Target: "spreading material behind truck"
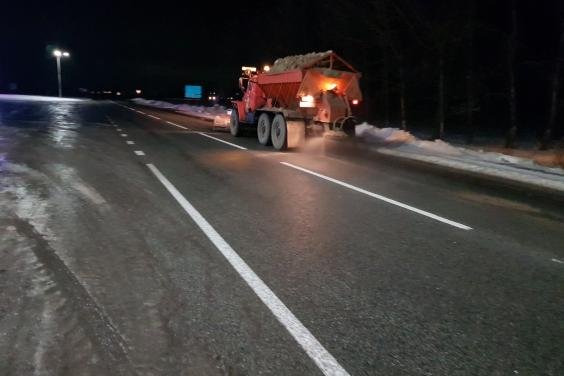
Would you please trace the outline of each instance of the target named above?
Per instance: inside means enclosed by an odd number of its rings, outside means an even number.
[[[321,135],[325,132],[330,131],[354,135],[355,119],[351,109],[363,99],[358,82],[361,74],[348,63],[332,51],[292,56],[276,60],[272,67],[266,67],[260,72],[254,67],[242,67],[243,74],[239,81],[239,85],[244,94],[241,100],[233,101],[230,122],[230,131],[233,136],[240,136],[245,127],[256,127],[258,140],[263,145],[271,145],[278,150],[299,147],[308,136]]]

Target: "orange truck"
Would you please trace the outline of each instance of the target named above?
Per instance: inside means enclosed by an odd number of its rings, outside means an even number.
[[[263,145],[271,145],[277,150],[298,147],[304,143],[306,137],[332,132],[342,133],[353,136],[356,123],[352,109],[363,99],[359,84],[361,74],[348,63],[332,51],[291,56],[279,59],[270,67],[266,66],[260,72],[254,67],[242,67],[243,74],[239,81],[239,85],[243,93],[242,99],[233,101],[230,119],[230,131],[233,136],[240,136],[245,128],[256,128],[259,143]]]

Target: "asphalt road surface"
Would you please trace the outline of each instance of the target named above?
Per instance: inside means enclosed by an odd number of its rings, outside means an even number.
[[[349,155],[337,142],[313,138],[303,151],[281,153],[257,144],[255,137],[233,138],[227,133],[212,131],[209,123],[175,114],[106,101],[0,101],[0,375],[415,375],[564,375],[564,209],[560,203],[499,187],[487,188],[474,181],[447,177],[366,154]]]

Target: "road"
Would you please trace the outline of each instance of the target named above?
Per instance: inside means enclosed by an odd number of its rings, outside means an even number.
[[[458,179],[366,155],[349,155],[337,142],[314,139],[302,151],[281,153],[259,145],[253,137],[235,138],[224,132],[212,132],[209,123],[176,114],[107,101],[52,101],[0,101],[0,375],[260,375],[563,375],[564,366],[564,208],[558,203],[502,188],[482,186],[478,181]]]

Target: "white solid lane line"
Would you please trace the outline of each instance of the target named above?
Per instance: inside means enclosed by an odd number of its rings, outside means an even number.
[[[189,129],[189,128],[175,123],[170,121],[165,121],[167,124],[177,127],[187,130]]]
[[[247,148],[240,146],[236,144],[231,143],[218,138],[214,137],[202,132],[196,132],[201,135],[215,140],[231,146],[242,150],[247,150]]]
[[[248,150],[248,149],[244,147],[215,137],[207,134],[203,132],[195,132],[201,135],[209,138],[223,143],[239,149],[242,150]],[[170,121],[165,121],[166,123],[173,126],[187,130],[190,130],[190,128],[180,125]],[[162,119],[156,116],[142,112],[143,111],[133,110],[137,112],[158,120],[162,120]]]
[[[299,344],[325,375],[345,376],[349,374],[285,305],[211,225],[174,186],[153,164],[146,164],[151,171],[214,245],[249,286]]]
[[[133,145],[136,143],[134,141],[128,140],[125,142],[129,145]]]
[[[411,211],[427,217],[455,227],[464,230],[472,230],[472,228],[468,226],[431,213],[383,196],[363,189],[344,182],[295,165],[285,162],[280,162],[281,164],[326,180],[358,192],[383,201],[393,205],[398,206]]]
[[[145,154],[144,152],[139,150],[135,150],[134,153],[139,156],[144,156]]]

